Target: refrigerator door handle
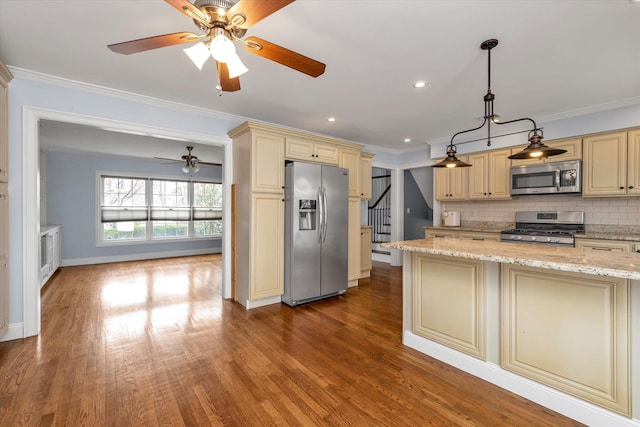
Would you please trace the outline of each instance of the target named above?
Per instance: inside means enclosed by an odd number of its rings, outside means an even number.
[[[323,237],[322,242],[324,243],[326,240],[327,228],[328,210],[326,193],[326,189],[323,185],[322,189],[323,195],[323,202],[324,206],[323,211],[324,217],[323,224]]]
[[[323,204],[323,196],[322,189],[320,186],[318,189],[318,211],[319,209],[318,216],[317,225],[318,243],[322,243],[323,227],[323,217],[324,213]]]

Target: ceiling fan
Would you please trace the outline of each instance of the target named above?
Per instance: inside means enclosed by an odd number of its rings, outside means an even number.
[[[179,163],[183,164],[182,170],[186,173],[191,173],[189,172],[197,173],[201,169],[201,165],[218,166],[223,166],[219,163],[204,162],[198,159],[198,157],[192,154],[193,146],[187,146],[188,153],[186,155],[182,155],[180,160],[176,159],[170,159],[166,158],[154,157],[155,159],[162,160],[166,160],[170,162]]]
[[[184,50],[200,70],[210,55],[216,60],[219,79],[219,90],[230,92],[240,90],[239,76],[248,70],[242,63],[235,50],[234,41],[242,43],[247,51],[286,66],[313,77],[318,77],[324,73],[326,65],[300,54],[256,37],[243,38],[248,28],[296,0],[241,0],[234,2],[227,0],[195,0],[194,4],[187,0],[164,0],[190,18],[205,34],[200,35],[189,32],[180,32],[156,36],[108,45],[108,48],[114,52],[126,55],[179,44],[199,42],[193,46]]]

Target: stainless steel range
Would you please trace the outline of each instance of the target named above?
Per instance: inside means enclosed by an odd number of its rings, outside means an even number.
[[[575,242],[574,234],[584,231],[584,212],[572,211],[546,211],[542,212],[534,211],[521,211],[516,213],[516,229],[507,230],[501,231],[501,242],[516,242],[566,246],[575,247]]]

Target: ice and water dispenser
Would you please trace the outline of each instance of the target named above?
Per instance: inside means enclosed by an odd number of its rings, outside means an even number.
[[[316,230],[316,199],[299,199],[299,230]]]

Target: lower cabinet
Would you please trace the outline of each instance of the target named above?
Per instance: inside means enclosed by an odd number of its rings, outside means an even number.
[[[450,257],[413,253],[412,267],[413,301],[412,314],[412,330],[415,334],[472,356],[485,360],[486,356],[485,344],[486,288],[483,262]]]
[[[360,243],[361,259],[361,278],[369,277],[372,266],[372,227],[368,226],[361,226],[361,239]]]
[[[595,239],[588,239],[576,238],[576,248],[586,250],[591,250],[607,252],[640,252],[640,242],[626,241]]]
[[[505,369],[624,415],[629,416],[631,411],[630,386],[630,314],[629,307],[630,289],[629,280],[511,265],[502,265],[502,336],[501,365]]]
[[[9,297],[8,265],[5,261],[4,262],[0,264],[0,337],[5,334],[8,328],[9,316],[9,307],[8,303]]]
[[[251,266],[241,267],[250,269],[250,299],[257,299],[282,295],[284,291],[284,194],[254,193],[252,197],[252,208],[251,253]]]
[[[60,266],[61,258],[62,228],[59,226],[45,226],[41,228],[40,241],[40,285],[41,287],[47,282]]]
[[[348,218],[348,282],[349,286],[356,286],[361,273],[361,251],[360,247],[361,241],[361,225],[360,211],[361,201],[360,197],[349,197]]]

